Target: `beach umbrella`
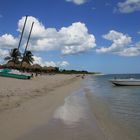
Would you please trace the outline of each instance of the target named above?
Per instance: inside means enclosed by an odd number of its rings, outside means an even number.
[[[30,64],[26,62],[23,62],[23,63],[22,67],[29,68]]]
[[[32,64],[32,69],[35,70],[40,70],[41,72],[42,68],[39,64],[34,64],[33,66]]]
[[[47,72],[47,66],[45,66],[41,69],[45,72]]]
[[[30,68],[30,64],[26,62],[23,62],[22,64],[22,68],[27,69],[29,69]]]
[[[55,67],[49,66],[48,68],[47,66],[47,71],[50,72],[55,72],[57,68]]]
[[[4,65],[9,68],[14,68],[15,67],[15,63],[12,61],[10,61],[6,63],[8,64]]]

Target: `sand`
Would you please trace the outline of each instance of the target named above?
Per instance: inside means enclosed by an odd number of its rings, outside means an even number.
[[[65,97],[72,92],[77,89],[80,88],[80,84],[82,79],[81,77],[77,77],[77,75],[46,75],[44,76],[39,76],[34,78],[30,80],[21,80],[9,78],[0,77],[0,139],[5,140],[15,140],[27,133],[34,128],[35,128],[48,122],[53,113],[56,108],[62,104],[63,104]]]
[[[82,94],[85,90],[85,86],[82,86],[82,82],[85,82],[81,75],[68,75],[59,74],[55,75],[45,75],[36,77],[30,80],[23,80],[8,78],[0,77],[0,140],[44,140],[48,139],[55,140],[59,139],[64,140],[79,140],[77,139],[86,140],[108,140],[102,129],[102,126],[98,125],[97,119],[93,111],[93,115],[89,105],[85,100],[84,93]],[[71,121],[73,125],[68,125]],[[58,118],[54,118],[55,114]],[[64,118],[65,124],[63,121]]]
[[[78,79],[81,79],[74,75],[47,75],[45,76],[39,76],[34,78],[30,80],[23,80],[8,78],[0,77],[0,111],[12,108],[19,106],[22,102],[26,101],[29,99],[45,95],[59,87],[64,86]]]

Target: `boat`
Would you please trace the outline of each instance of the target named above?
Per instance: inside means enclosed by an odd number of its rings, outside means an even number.
[[[140,86],[140,79],[128,78],[130,79],[113,79],[109,80],[110,82],[117,86]]]
[[[0,69],[0,76],[7,77],[9,77],[19,79],[30,79],[31,78],[31,74],[27,73],[24,73],[17,70],[5,68],[6,69]]]

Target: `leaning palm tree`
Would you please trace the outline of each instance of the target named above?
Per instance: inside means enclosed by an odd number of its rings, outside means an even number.
[[[14,64],[18,64],[19,62],[19,60],[21,56],[21,54],[17,48],[12,49],[9,53],[9,56],[5,57],[5,60],[9,62],[13,62]]]
[[[30,51],[26,51],[23,57],[22,63],[25,62],[28,64],[31,64],[29,65],[33,64],[34,59],[33,56],[32,52]]]

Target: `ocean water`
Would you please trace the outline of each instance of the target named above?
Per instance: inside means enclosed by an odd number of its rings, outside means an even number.
[[[127,75],[123,74],[124,75],[108,75],[92,77],[88,78],[86,85],[88,90],[90,89],[89,100],[92,104],[94,106],[95,104],[95,111],[99,120],[102,120],[101,124],[104,125],[104,131],[106,131],[110,137],[110,139],[121,139],[140,140],[140,86],[113,86],[108,80],[114,78],[112,77],[123,78],[140,78],[140,74],[132,74]],[[99,108],[96,107],[99,106]]]
[[[32,140],[30,139],[37,140],[44,140],[48,139],[55,140],[140,140],[140,86],[134,87],[117,87],[112,85],[108,80],[114,77],[123,78],[131,77],[136,78],[140,78],[140,75],[106,75],[102,76],[89,76],[84,79],[81,88],[68,96],[65,100],[64,104],[59,107],[54,113],[52,117],[48,123],[36,128],[20,139],[21,140]]]

